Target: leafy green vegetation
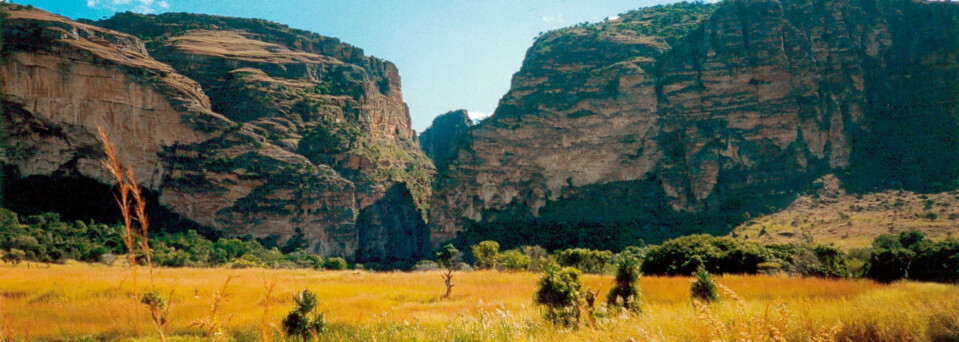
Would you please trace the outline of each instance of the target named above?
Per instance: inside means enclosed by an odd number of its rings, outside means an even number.
[[[712,302],[719,299],[717,288],[713,277],[707,272],[703,266],[700,266],[695,274],[695,279],[690,286],[690,295],[692,299],[699,300],[705,302]]]
[[[726,237],[718,237],[702,234],[698,234],[678,238],[664,242],[661,246],[650,247],[646,254],[642,269],[645,274],[682,275],[692,275],[698,268],[703,267],[708,271],[716,273],[757,273],[759,263],[774,260],[773,253],[758,243],[748,242]]]
[[[284,333],[289,336],[299,337],[304,342],[311,338],[316,339],[318,335],[324,331],[325,325],[324,315],[316,312],[317,301],[317,297],[312,291],[305,289],[293,297],[295,307],[282,321],[282,325]]]
[[[406,140],[394,141],[380,138],[365,139],[355,151],[369,160],[375,167],[365,171],[365,177],[369,180],[375,182],[395,182],[405,184],[409,190],[421,215],[427,217],[429,206],[428,200],[432,194],[432,183],[435,170],[431,160],[410,141]]]
[[[499,251],[499,243],[487,240],[472,246],[471,247],[472,254],[475,260],[475,267],[478,269],[491,269],[496,267],[497,263],[497,255]]]
[[[542,306],[545,318],[552,323],[569,327],[575,327],[580,321],[579,299],[582,291],[582,276],[579,270],[569,267],[562,268],[554,264],[544,266],[544,272],[538,282],[538,288],[534,296],[534,302]]]
[[[22,217],[11,211],[0,208],[0,246],[7,262],[32,261],[50,263],[61,263],[71,260],[108,263],[119,262],[125,252],[121,226],[79,221],[70,223],[62,221],[57,213],[47,213]],[[152,234],[150,240],[152,263],[169,267],[211,267],[216,266],[237,267],[308,268],[347,269],[346,261],[336,257],[324,259],[316,255],[306,253],[299,249],[284,253],[275,247],[267,248],[254,239],[222,238],[211,240],[193,231],[182,233]]]
[[[607,295],[607,304],[611,307],[620,307],[633,312],[637,312],[641,311],[642,298],[638,283],[640,275],[640,259],[629,255],[619,259],[616,266],[614,285],[609,291]]]

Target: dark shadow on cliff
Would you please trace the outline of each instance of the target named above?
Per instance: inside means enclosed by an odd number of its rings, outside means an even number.
[[[51,177],[41,176],[20,177],[14,169],[4,166],[2,206],[22,215],[32,215],[47,212],[59,213],[64,221],[80,220],[87,222],[91,220],[99,223],[118,224],[122,221],[111,187],[84,176],[58,174]],[[144,189],[147,202],[147,214],[156,233],[173,233],[194,230],[212,240],[219,238],[219,234],[211,229],[184,218],[159,205],[157,193]]]
[[[386,191],[382,198],[361,211],[357,219],[356,227],[358,234],[359,245],[356,252],[355,261],[367,264],[372,268],[393,269],[408,269],[418,261],[430,256],[424,253],[429,252],[429,231],[423,218],[417,210],[410,192],[403,183],[394,183]]]
[[[501,244],[503,250],[525,245],[538,245],[550,250],[578,247],[618,251],[627,246],[635,246],[643,243],[658,244],[668,239],[690,234],[705,233],[719,236],[728,234],[733,228],[752,217],[781,210],[798,197],[800,190],[787,190],[778,195],[753,196],[747,191],[743,196],[711,201],[714,205],[698,214],[674,211],[666,202],[662,187],[654,176],[645,180],[608,183],[577,188],[559,200],[550,202],[541,209],[539,217],[533,217],[519,209],[514,209],[483,213],[491,222],[467,222],[464,231],[452,242],[459,248],[465,248],[484,240],[494,240]],[[793,185],[798,189],[808,188],[807,182],[797,182]]]
[[[843,182],[843,187],[852,192],[866,192],[890,189],[901,189],[919,192],[940,192],[959,188],[959,81],[959,69],[955,55],[959,48],[959,6],[949,3],[915,3],[901,0],[885,3],[903,14],[886,16],[893,45],[882,59],[864,56],[864,82],[867,98],[865,110],[867,123],[871,130],[853,135],[853,150],[850,169],[838,174]]]

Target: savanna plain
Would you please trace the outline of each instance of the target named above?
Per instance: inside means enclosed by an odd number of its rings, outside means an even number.
[[[386,272],[199,268],[155,269],[154,284],[150,286],[146,268],[140,268],[139,291],[151,286],[169,297],[169,340],[283,340],[280,321],[294,305],[294,295],[305,288],[317,293],[317,311],[324,315],[327,327],[316,338],[322,341],[773,341],[849,340],[864,341],[947,341],[959,338],[959,286],[905,281],[887,285],[864,280],[787,277],[781,275],[717,276],[721,299],[710,304],[697,304],[690,299],[688,277],[643,277],[640,282],[643,301],[641,314],[606,309],[605,304],[597,303],[594,323],[587,321],[575,329],[559,327],[545,321],[533,301],[538,273],[488,271],[454,272],[452,297],[446,299],[440,272]],[[0,282],[4,336],[13,341],[92,340],[159,340],[147,308],[137,301],[129,267],[75,263],[63,265],[28,264],[0,267]],[[583,286],[603,294],[613,285],[612,276],[584,275]]]

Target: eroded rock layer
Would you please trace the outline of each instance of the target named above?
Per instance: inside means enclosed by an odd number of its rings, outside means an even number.
[[[574,244],[613,247],[635,243],[634,238],[658,239],[698,230],[722,232],[748,214],[789,198],[818,176],[836,169],[846,174],[848,184],[868,188],[875,186],[943,187],[959,177],[959,84],[959,5],[902,0],[886,1],[736,0],[716,4],[679,4],[632,11],[610,21],[552,31],[538,38],[493,116],[466,133],[446,172],[438,176],[431,214],[432,238],[435,246],[467,231],[467,238],[495,238],[513,243]]]

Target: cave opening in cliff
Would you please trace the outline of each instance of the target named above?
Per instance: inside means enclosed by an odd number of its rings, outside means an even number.
[[[77,175],[29,176],[21,178],[13,168],[4,166],[2,192],[2,207],[13,211],[22,216],[40,214],[46,212],[54,212],[59,214],[64,221],[80,220],[86,222],[91,220],[98,223],[115,224],[122,222],[122,218],[113,194],[113,188],[88,177]],[[215,239],[220,236],[214,230],[184,218],[159,205],[157,193],[144,189],[147,206],[147,215],[153,228],[153,233],[173,233],[194,230],[208,238]]]

